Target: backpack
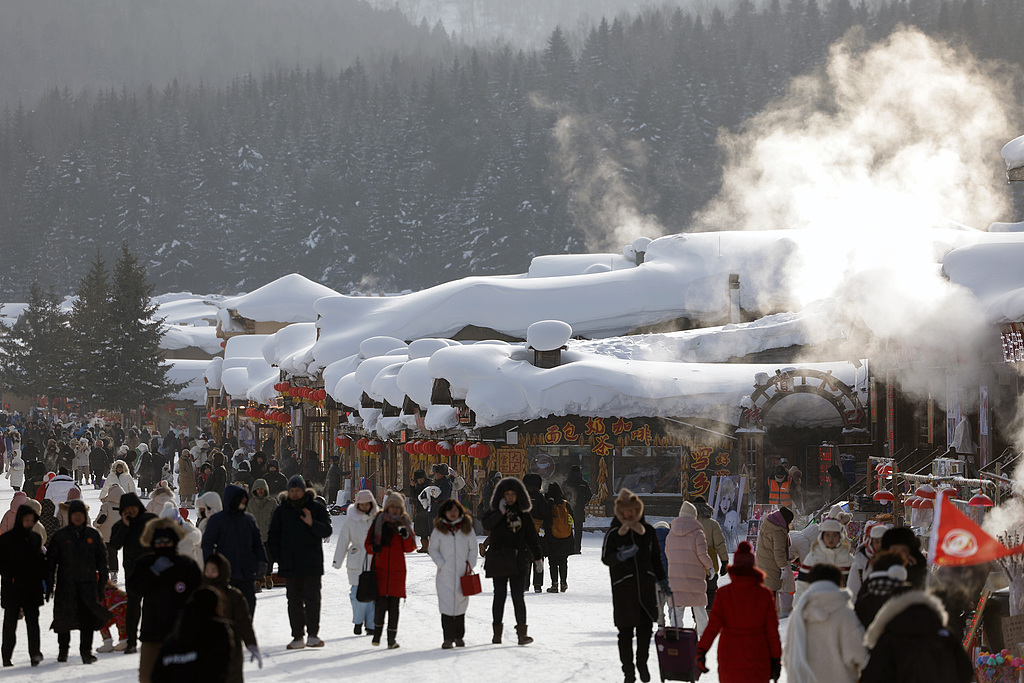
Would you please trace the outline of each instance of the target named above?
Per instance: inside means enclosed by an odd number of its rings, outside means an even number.
[[[568,509],[568,504],[564,501],[553,506],[552,513],[551,533],[554,538],[564,539],[569,538],[572,534],[572,529],[573,521]]]

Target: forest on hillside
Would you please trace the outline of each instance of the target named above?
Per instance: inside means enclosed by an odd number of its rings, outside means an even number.
[[[0,271],[0,300],[23,300],[32,282],[70,292],[96,254],[127,243],[140,257],[157,291],[234,292],[253,288],[287,272],[300,272],[338,290],[390,291],[424,287],[465,275],[523,272],[534,254],[621,248],[612,232],[623,215],[644,217],[661,230],[681,231],[721,185],[720,129],[734,130],[786,90],[794,76],[821,67],[832,43],[859,26],[867,43],[881,41],[903,24],[970,49],[983,58],[1024,65],[1024,8],[1010,0],[914,0],[852,5],[848,0],[772,0],[762,7],[740,0],[731,13],[649,9],[635,15],[606,19],[573,37],[556,28],[543,50],[522,51],[507,43],[477,48],[458,44],[424,26],[419,52],[376,50],[337,70],[324,65],[284,66],[213,89],[198,79],[76,93],[54,88],[32,107],[8,108],[0,125],[0,226],[8,268]]]

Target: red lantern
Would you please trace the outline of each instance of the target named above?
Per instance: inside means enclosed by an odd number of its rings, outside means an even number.
[[[490,449],[486,444],[480,443],[473,443],[468,450],[470,456],[479,459],[487,458],[490,454]]]
[[[288,382],[282,382],[281,385],[281,391],[286,392],[290,389],[290,383]]]
[[[351,439],[346,435],[341,435],[335,438],[335,443],[337,447],[342,448],[346,448],[351,444]]]
[[[420,453],[430,456],[437,454],[435,449],[436,445],[434,441],[430,440],[426,440],[422,442]]]
[[[281,420],[282,424],[289,424],[291,421],[291,415],[288,413],[282,413],[282,418]]]
[[[371,453],[376,454],[382,453],[384,449],[384,445],[379,440],[374,439],[369,441],[366,446],[366,450]]]
[[[407,454],[414,455],[414,442],[406,442],[403,446],[403,448]]]
[[[356,442],[356,448],[361,451],[366,451],[366,447],[369,441],[367,438],[363,437]]]
[[[220,347],[223,348],[221,349],[226,348],[226,341],[222,341],[221,343],[220,341]]]
[[[217,409],[215,412],[216,415],[221,418],[225,418],[228,414],[228,410],[221,408],[222,409]]]
[[[457,442],[454,446],[454,450],[457,455],[465,457],[469,455],[469,451],[468,451],[470,443],[464,440]]]
[[[452,455],[454,451],[452,446],[449,442],[445,441],[440,441],[435,444],[435,454],[442,457],[448,457]]]

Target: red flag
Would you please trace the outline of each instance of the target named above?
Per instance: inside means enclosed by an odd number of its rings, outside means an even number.
[[[981,564],[1006,556],[1024,552],[1024,545],[1013,548],[1008,548],[982,530],[978,525],[958,510],[952,502],[944,495],[940,495],[941,503],[935,510],[929,553],[932,563],[942,566],[960,566]]]

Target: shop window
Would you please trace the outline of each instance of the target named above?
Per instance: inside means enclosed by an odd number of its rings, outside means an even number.
[[[622,448],[622,455],[614,457],[614,492],[626,487],[637,494],[654,495],[681,495],[681,483],[680,468],[682,460],[682,449],[677,447],[650,447],[638,446]]]

